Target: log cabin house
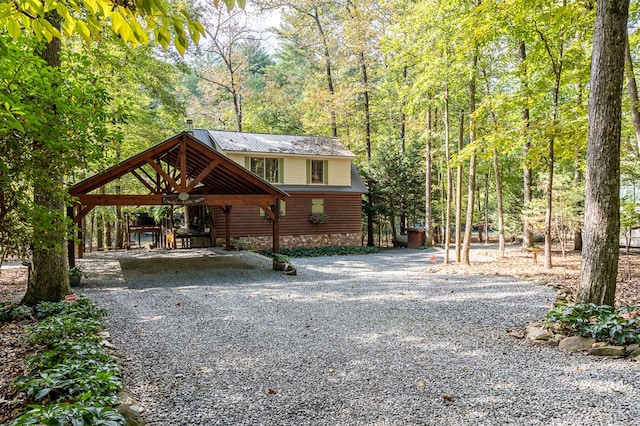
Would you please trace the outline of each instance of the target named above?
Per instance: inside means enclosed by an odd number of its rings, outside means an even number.
[[[199,129],[194,129],[192,134],[198,140],[224,155],[282,191],[289,195],[280,205],[280,246],[285,247],[348,245],[361,245],[362,227],[362,196],[367,190],[353,162],[355,155],[345,148],[337,138],[306,136],[276,135]],[[272,227],[269,219],[260,207],[253,205],[235,206],[231,214],[231,234],[233,239],[258,249],[272,246]],[[223,223],[224,219],[222,211],[214,211],[214,223]]]
[[[173,248],[206,247],[216,244],[230,249],[232,240],[257,249],[271,248],[277,253],[281,245],[285,247],[341,245],[361,245],[362,194],[368,192],[352,161],[355,156],[335,138],[257,134],[207,130],[191,130],[173,136],[102,172],[75,184],[68,191],[75,201],[67,210],[69,218],[78,225],[93,208],[100,205],[127,206],[172,206],[170,217],[165,217],[161,223],[147,223],[140,213],[134,222],[127,220],[127,242],[138,233],[153,233],[155,245]],[[69,240],[69,263],[74,265],[76,252],[82,257],[84,243],[74,249],[73,241]],[[118,192],[118,180],[129,178],[128,193]],[[181,226],[175,227],[174,215],[177,211],[182,220]],[[76,241],[84,241],[80,226]]]

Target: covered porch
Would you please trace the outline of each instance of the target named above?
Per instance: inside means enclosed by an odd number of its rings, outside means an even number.
[[[204,205],[209,214],[211,239],[224,237],[226,250],[231,250],[231,214],[233,206],[258,205],[272,221],[273,251],[279,253],[280,202],[289,195],[234,162],[221,153],[195,139],[191,133],[183,132],[168,139],[123,161],[119,164],[74,185],[68,190],[74,202],[66,212],[76,226],[76,241],[83,242],[82,228],[78,226],[86,215],[97,206],[184,206],[188,208]],[[84,244],[75,245],[73,240],[69,240],[68,249],[69,265],[75,265],[75,256],[82,257]],[[214,208],[224,213],[224,223],[214,223]],[[171,243],[175,244],[175,234]]]

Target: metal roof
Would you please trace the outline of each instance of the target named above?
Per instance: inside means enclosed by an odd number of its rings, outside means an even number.
[[[212,130],[194,129],[193,134],[195,138],[219,151],[228,152],[274,153],[281,154],[306,155],[355,158],[354,154],[344,147],[338,138],[311,136],[279,135]]]
[[[71,195],[87,194],[118,178],[131,173],[136,173],[139,180],[148,181],[147,187],[160,185],[152,180],[149,174],[144,172],[143,167],[149,167],[153,161],[163,168],[171,178],[183,186],[188,184],[180,180],[180,171],[184,166],[184,176],[188,179],[200,178],[198,187],[194,188],[194,192],[212,194],[258,195],[265,194],[276,194],[282,198],[288,194],[257,176],[231,160],[222,153],[211,149],[210,145],[203,144],[189,133],[184,132],[170,138],[127,159],[103,172],[77,183],[68,190]],[[178,192],[176,188],[171,189],[169,184],[165,190],[166,193]],[[155,171],[151,170],[151,175],[155,175]]]

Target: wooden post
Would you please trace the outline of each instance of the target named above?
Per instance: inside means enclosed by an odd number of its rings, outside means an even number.
[[[223,208],[225,216],[225,250],[230,251],[231,249],[231,244],[230,239],[231,241],[230,219],[230,215],[232,206],[225,206]]]
[[[279,229],[280,207],[280,202],[281,202],[278,198],[272,208],[274,215],[274,219],[272,222],[273,226],[272,231],[272,249],[273,253],[279,253]]]
[[[215,247],[216,243],[216,239],[214,221],[214,206],[206,205],[207,209],[209,213],[210,232],[210,236],[212,247]]]
[[[77,243],[78,256],[76,256],[80,259],[84,258],[83,257],[84,251],[84,234],[80,225],[77,232],[78,245]]]
[[[68,241],[67,247],[68,255],[68,266],[71,267],[75,266],[75,244],[72,236]],[[75,226],[73,222],[74,216],[74,206],[67,206],[67,216],[71,221],[71,227]],[[73,236],[73,227],[70,235]]]

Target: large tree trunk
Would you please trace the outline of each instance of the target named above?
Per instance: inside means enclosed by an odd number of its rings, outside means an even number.
[[[36,239],[33,250],[33,272],[24,297],[22,303],[29,305],[34,305],[43,301],[59,301],[72,292],[68,280],[67,267],[65,255],[65,237],[66,233],[64,215],[64,197],[62,192],[63,184],[61,171],[57,169],[57,164],[49,158],[45,144],[37,140],[34,144],[34,163],[37,174],[34,183],[34,200],[36,207],[41,209],[48,216],[45,220],[41,217],[33,222],[33,231]],[[61,41],[54,37],[46,46],[41,55],[50,67],[59,69],[61,64],[60,57]],[[60,19],[56,11],[47,13],[46,18],[55,28],[60,29]],[[55,111],[56,105],[49,106]]]
[[[620,163],[621,107],[622,84],[624,69],[624,51],[626,43],[629,0],[597,1],[596,18],[594,29],[590,88],[586,178],[584,236],[584,241],[578,300],[582,303],[589,303],[614,305],[618,264],[620,223],[619,214],[620,197],[619,192]]]

